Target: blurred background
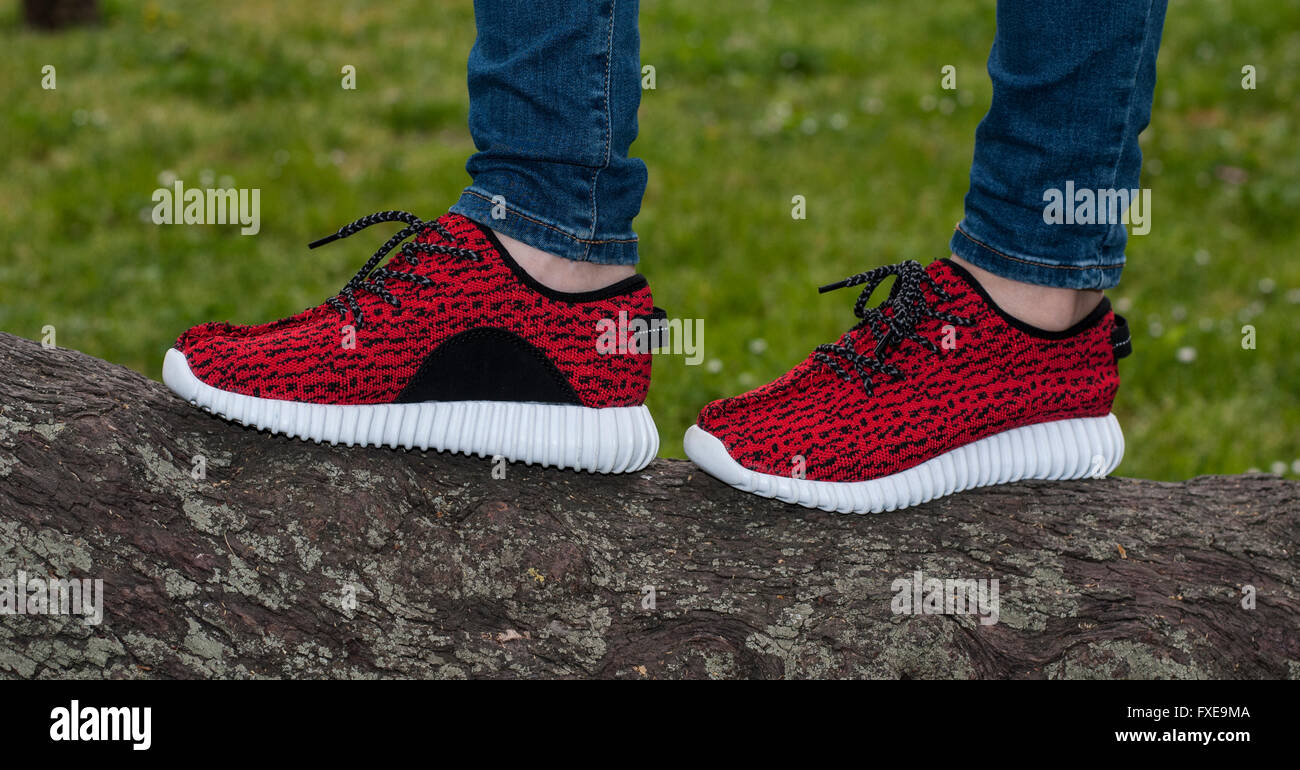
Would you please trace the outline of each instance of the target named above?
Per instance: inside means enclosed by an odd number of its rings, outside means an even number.
[[[187,2],[101,1],[97,23],[50,31],[32,29],[18,0],[0,2],[0,330],[37,340],[54,325],[59,343],[159,378],[163,353],[182,330],[205,319],[255,323],[288,315],[334,294],[379,244],[355,240],[313,253],[304,244],[361,215],[393,207],[432,217],[448,208],[468,180],[462,166],[473,148],[466,126],[465,60],[475,34],[470,0],[367,3],[330,0]],[[650,185],[636,227],[656,302],[676,316],[704,319],[704,361],[698,367],[658,355],[650,401],[667,456],[681,456],[681,435],[704,403],[770,381],[853,323],[851,291],[819,296],[815,287],[886,262],[941,257],[962,210],[974,132],[992,94],[984,67],[994,29],[993,1],[642,0],[642,62],[656,67],[656,89],[644,93],[634,153],[650,165]],[[1119,475],[1166,479],[1254,469],[1300,477],[1300,4],[1292,0],[1173,0],[1165,29],[1152,125],[1143,135],[1143,186],[1153,188],[1151,234],[1130,237],[1127,270],[1112,299],[1134,329],[1134,355],[1122,362],[1117,410],[1129,443]],[[261,188],[261,232],[241,237],[238,226],[155,226],[151,194],[177,178],[189,186]],[[794,195],[806,196],[807,220],[790,218]],[[340,88],[342,66],[356,67],[356,90]],[[956,90],[939,87],[944,65],[956,67]],[[42,89],[44,66],[55,67],[56,89]],[[1246,65],[1256,68],[1256,89],[1241,87]],[[1242,348],[1245,326],[1255,328],[1255,349]]]

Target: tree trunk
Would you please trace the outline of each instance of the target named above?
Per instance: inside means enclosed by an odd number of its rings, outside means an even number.
[[[131,370],[0,333],[0,581],[36,576],[103,580],[103,623],[75,615],[35,614],[0,616],[0,676],[13,677],[1020,677],[1295,677],[1300,674],[1300,596],[1296,556],[1300,484],[1265,475],[1204,477],[1177,484],[1125,479],[1010,485],[966,493],[907,511],[857,517],[811,511],[733,491],[681,460],[658,460],[639,474],[599,476],[425,452],[331,447],[262,434],[206,415]],[[998,580],[997,615],[904,613],[916,571],[925,579]]]

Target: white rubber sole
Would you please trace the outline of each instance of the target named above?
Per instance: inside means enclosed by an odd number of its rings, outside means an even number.
[[[1123,456],[1124,440],[1117,420],[1113,414],[1098,418],[1077,418],[1035,424],[1002,432],[942,454],[907,470],[872,480],[857,482],[827,482],[764,474],[743,467],[732,458],[721,441],[697,426],[690,426],[684,438],[684,449],[689,458],[711,475],[740,490],[812,508],[843,513],[876,513],[906,508],[961,491],[979,487],[1031,479],[1059,480],[1106,476],[1116,468]]]
[[[255,397],[219,390],[199,380],[192,372],[183,353],[173,348],[165,355],[162,381],[181,398],[218,416],[249,426],[320,443],[447,451],[489,457],[501,456],[512,462],[605,473],[635,472],[645,467],[657,454],[660,437],[647,407],[643,406],[599,408],[549,404],[486,401],[431,402],[402,404],[350,405],[319,404]]]

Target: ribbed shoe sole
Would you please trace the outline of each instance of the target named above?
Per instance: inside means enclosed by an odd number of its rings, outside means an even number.
[[[645,467],[658,452],[658,431],[646,406],[598,408],[549,404],[487,401],[430,402],[402,404],[349,405],[318,404],[256,397],[219,390],[199,380],[192,372],[183,353],[173,348],[165,355],[162,381],[183,399],[218,416],[249,426],[301,439],[339,444],[458,452],[486,457],[502,456],[510,461],[603,473],[635,472]]]
[[[721,441],[696,425],[689,428],[684,439],[684,449],[689,458],[711,475],[740,490],[812,508],[843,513],[876,513],[909,507],[964,490],[1030,479],[1059,480],[1106,476],[1116,468],[1123,456],[1124,440],[1117,420],[1113,414],[1097,418],[1077,418],[1035,424],[998,433],[935,457],[909,469],[873,480],[854,482],[827,482],[764,474],[743,467],[733,459]]]

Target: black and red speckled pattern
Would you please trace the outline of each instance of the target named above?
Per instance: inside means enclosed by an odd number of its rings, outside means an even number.
[[[547,296],[525,283],[498,251],[494,241],[477,224],[457,214],[445,214],[439,221],[452,237],[451,245],[473,250],[483,257],[478,261],[451,255],[419,255],[419,264],[412,266],[396,251],[386,267],[421,274],[433,282],[429,287],[394,281],[386,286],[402,303],[396,308],[369,292],[359,291],[355,294],[364,314],[364,323],[355,330],[355,347],[344,347],[345,325],[355,323],[326,304],[271,323],[255,326],[234,326],[223,323],[202,324],[182,334],[176,344],[198,379],[221,390],[266,398],[326,404],[392,404],[430,352],[455,334],[475,328],[497,328],[514,333],[545,353],[569,382],[585,407],[635,406],[643,403],[649,386],[652,356],[648,353],[601,353],[598,348],[602,320],[651,315],[653,308],[651,292],[642,278],[628,282],[620,295],[575,302],[558,295]],[[431,227],[415,238],[426,243],[446,243]]]
[[[1044,339],[1012,326],[974,290],[966,274],[947,260],[937,260],[925,270],[952,299],[943,303],[927,286],[926,297],[939,310],[974,321],[971,326],[954,326],[955,348],[943,348],[944,321],[927,317],[917,324],[917,331],[940,347],[937,355],[914,341],[905,341],[884,356],[907,375],[900,381],[877,375],[872,396],[860,384],[843,380],[826,365],[809,358],[774,382],[739,396],[712,402],[699,415],[698,426],[724,443],[731,457],[750,470],[789,477],[801,455],[808,480],[851,482],[869,480],[906,470],[931,458],[993,434],[1031,424],[1069,418],[1106,416],[1120,382],[1110,337],[1116,320],[1108,305],[1092,322],[1065,339]],[[877,337],[864,329],[847,333],[839,342],[863,354],[872,354]]]

